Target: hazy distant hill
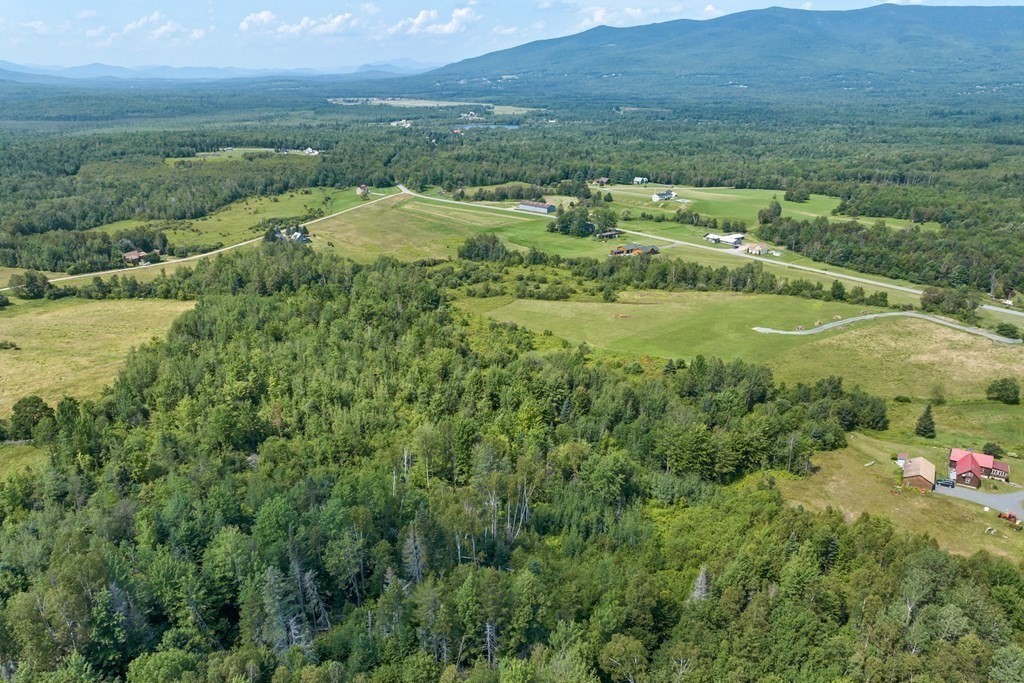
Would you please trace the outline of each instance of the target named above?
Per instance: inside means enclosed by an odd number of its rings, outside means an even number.
[[[441,88],[486,88],[509,91],[535,89],[541,86],[602,91],[637,87],[671,93],[695,84],[757,89],[793,88],[798,83],[809,89],[916,90],[938,87],[948,91],[981,89],[1024,83],[1024,7],[934,7],[884,5],[861,10],[829,12],[773,8],[740,13],[706,21],[681,20],[628,28],[599,27],[572,36],[536,42],[452,64],[424,75]]]

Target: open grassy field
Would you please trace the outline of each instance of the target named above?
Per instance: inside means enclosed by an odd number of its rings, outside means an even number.
[[[355,260],[371,260],[384,253],[402,259],[437,258],[455,257],[459,245],[470,235],[485,232],[495,233],[511,245],[525,249],[532,247],[564,255],[602,256],[607,254],[609,246],[591,239],[572,238],[546,232],[549,217],[506,211],[499,212],[467,204],[457,205],[412,197],[407,195],[376,203],[363,209],[317,223],[310,230],[316,249],[330,249]]]
[[[84,399],[97,396],[101,388],[111,382],[130,349],[166,332],[173,320],[193,306],[193,302],[154,300],[95,301],[70,298],[53,301],[35,301],[0,311],[0,337],[16,343],[21,350],[0,350],[0,415],[8,414],[14,402],[26,395],[37,394],[52,404],[66,394]]]
[[[316,188],[296,191],[271,197],[251,197],[231,204],[206,217],[177,223],[181,227],[163,228],[172,244],[207,246],[217,244],[230,245],[260,236],[264,231],[260,221],[272,219],[297,218],[317,211],[330,215],[359,204],[362,200],[356,196],[354,189],[342,190],[327,188]],[[122,221],[97,228],[111,233],[128,228],[147,224],[141,221]]]
[[[233,148],[228,150],[213,152],[202,152],[198,153],[193,157],[173,157],[165,159],[165,163],[172,165],[181,161],[186,161],[190,162],[199,161],[218,163],[243,160],[246,154],[272,154],[276,151],[271,148]]]
[[[29,466],[38,465],[46,461],[47,454],[45,450],[36,447],[28,444],[8,444],[0,443],[0,482],[10,474]]]
[[[816,335],[800,336],[765,335],[750,329],[758,325],[790,330],[801,324],[810,329],[816,321],[830,322],[835,315],[851,317],[868,308],[848,304],[769,295],[689,292],[674,293],[641,291],[624,293],[617,303],[578,301],[556,302],[502,298],[460,300],[461,306],[501,321],[515,322],[537,331],[549,330],[559,337],[622,353],[686,359],[701,354],[768,364],[779,379],[789,382],[809,381],[832,374],[839,375],[871,392],[889,398],[900,394],[926,399],[937,383],[944,383],[950,400],[983,400],[985,385],[993,378],[1006,375],[1020,376],[1024,363],[1024,347],[998,345],[985,339],[920,320],[896,318],[860,322]]]
[[[784,191],[751,189],[671,187],[678,194],[676,199],[663,202],[651,202],[651,195],[667,187],[659,185],[636,186],[630,185],[617,185],[604,188],[602,192],[611,192],[618,208],[630,207],[634,212],[638,209],[651,213],[657,208],[673,214],[679,208],[691,209],[702,215],[723,220],[743,221],[752,227],[757,225],[757,212],[767,207],[773,198],[778,200],[782,208],[782,215],[802,219],[812,219],[822,215],[838,220],[852,220],[848,217],[833,216],[831,212],[841,204],[838,198],[813,194],[807,202],[792,202],[784,200]],[[858,222],[869,226],[883,219],[889,227],[904,228],[911,226],[909,221],[894,218],[858,217]],[[922,229],[938,229],[937,223],[922,224]]]
[[[982,550],[1017,560],[1024,549],[1024,534],[1012,531],[996,518],[996,511],[985,512],[981,506],[931,493],[922,494],[915,490],[896,490],[900,480],[900,471],[889,457],[899,450],[943,463],[949,450],[924,446],[898,446],[870,435],[856,433],[849,435],[849,447],[838,451],[816,454],[812,460],[819,470],[805,480],[783,474],[776,479],[780,489],[788,500],[810,509],[821,510],[831,507],[840,511],[850,522],[864,513],[892,518],[895,524],[908,530],[933,536],[942,548],[954,553],[969,555]],[[989,526],[997,529],[995,536],[984,532]],[[865,467],[872,460],[876,464]]]

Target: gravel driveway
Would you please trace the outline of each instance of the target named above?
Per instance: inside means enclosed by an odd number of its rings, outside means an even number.
[[[939,494],[970,501],[990,508],[998,512],[1012,512],[1021,517],[1024,509],[1024,489],[1019,489],[1006,493],[994,493],[977,491],[966,487],[958,486],[951,489],[936,485],[934,492]]]

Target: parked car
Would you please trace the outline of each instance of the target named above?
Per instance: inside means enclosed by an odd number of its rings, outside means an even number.
[[[950,479],[941,479],[936,481],[936,486],[941,486],[947,488],[955,488],[955,482]]]

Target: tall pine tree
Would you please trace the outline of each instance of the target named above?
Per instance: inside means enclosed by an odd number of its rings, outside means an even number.
[[[926,438],[936,438],[935,425],[932,413],[932,405],[929,403],[917,421],[915,429],[915,433],[919,436]]]

